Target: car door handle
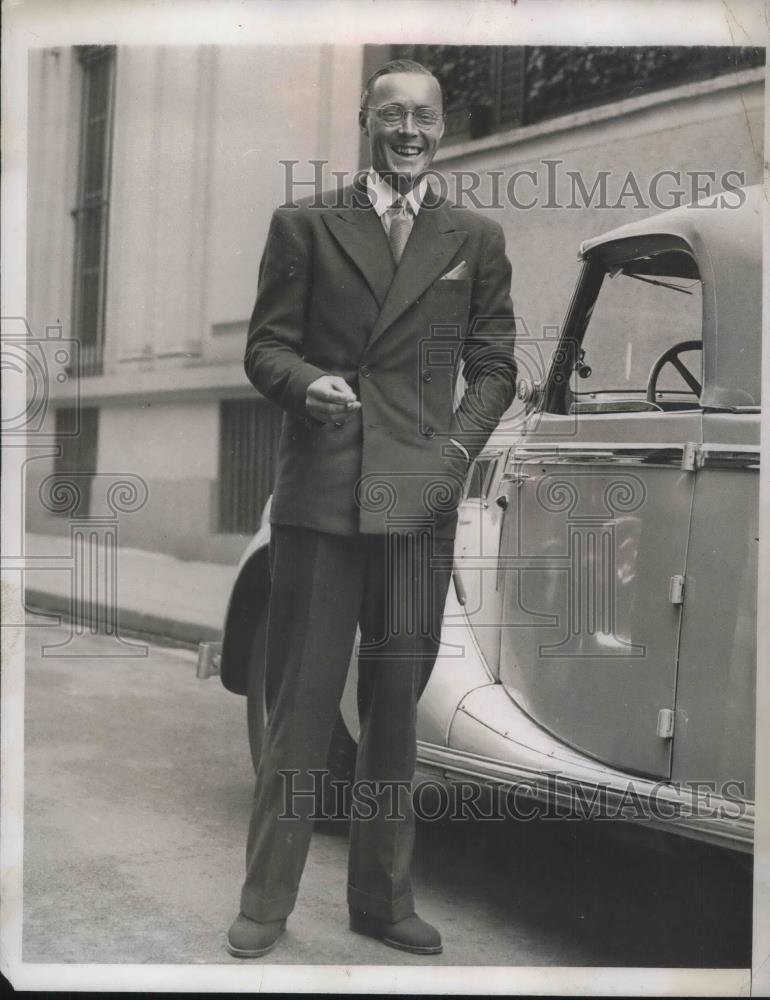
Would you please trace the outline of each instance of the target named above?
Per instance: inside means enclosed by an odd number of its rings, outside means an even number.
[[[498,507],[502,510],[506,510],[509,505],[509,501],[507,496],[503,494],[496,498],[495,502]]]
[[[505,473],[502,477],[502,481],[515,483],[517,486],[521,486],[524,482],[532,478],[530,475],[519,473]]]

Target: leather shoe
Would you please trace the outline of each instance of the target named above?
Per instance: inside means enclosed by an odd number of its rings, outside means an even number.
[[[350,910],[350,929],[356,933],[376,938],[389,947],[416,954],[437,954],[442,952],[441,936],[438,930],[414,914],[394,923],[383,921],[358,911]]]
[[[258,922],[247,917],[240,912],[228,931],[226,942],[226,949],[233,956],[239,958],[257,958],[269,952],[275,945],[286,926],[286,918],[268,922]]]

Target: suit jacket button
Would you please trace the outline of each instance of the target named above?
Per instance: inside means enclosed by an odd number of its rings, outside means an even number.
[[[428,425],[422,432],[425,437],[431,438],[436,434],[433,428]]]
[[[365,364],[361,365],[359,370],[361,375],[366,378],[370,377],[371,373],[371,370],[369,366]]]
[[[422,381],[426,383],[430,382],[432,379],[432,375],[430,371],[423,371],[422,376]]]

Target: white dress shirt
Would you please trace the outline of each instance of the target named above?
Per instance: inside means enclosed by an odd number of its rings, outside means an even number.
[[[376,212],[380,219],[387,235],[389,234],[391,217],[388,211],[400,196],[377,172],[372,169],[368,173],[366,179],[369,197]],[[405,196],[405,200],[409,205],[415,218],[419,212],[429,180],[424,176]]]

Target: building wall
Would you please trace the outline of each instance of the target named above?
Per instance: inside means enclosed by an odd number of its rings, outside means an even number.
[[[62,336],[71,338],[70,315],[73,276],[73,247],[74,227],[70,213],[75,203],[77,168],[77,148],[80,107],[80,86],[76,61],[70,49],[51,49],[31,52],[29,62],[29,110],[27,193],[27,319],[34,337],[45,340],[47,327],[61,327]],[[48,352],[51,369],[51,390],[55,391],[56,383],[53,377],[60,367],[54,363],[53,352]]]
[[[190,557],[233,561],[246,539],[216,534],[219,399],[254,396],[241,365],[246,323],[254,300],[258,265],[271,212],[285,197],[285,171],[278,160],[298,160],[297,174],[308,177],[310,159],[327,159],[333,170],[359,167],[358,101],[364,69],[362,47],[195,47],[119,48],[117,57],[104,374],[59,385],[51,358],[51,388],[57,405],[99,406],[98,470],[143,476],[151,491],[146,507],[121,522],[121,542]],[[627,172],[633,170],[644,192],[657,170],[743,171],[748,184],[761,179],[763,72],[753,70],[583,112],[440,151],[435,166],[449,178],[453,171],[501,171],[504,181],[516,170],[534,170],[540,194],[546,190],[546,159],[561,159],[556,200],[571,201],[566,170],[579,171],[590,188],[599,171],[609,170],[608,189],[616,198]],[[57,323],[69,338],[73,231],[69,214],[74,202],[79,104],[78,66],[71,50],[36,52],[30,62],[29,315],[36,334]],[[579,241],[658,210],[654,205],[637,209],[630,198],[624,207],[566,209],[501,207],[484,209],[503,224],[513,267],[513,295],[522,339],[561,324],[575,279]],[[50,456],[30,464],[28,528],[38,531],[66,532],[66,521],[45,514],[35,499],[37,483],[53,469]],[[522,199],[533,189],[524,182],[518,189]]]
[[[358,166],[358,134],[356,124],[363,54],[361,47],[306,46],[302,47],[135,47],[118,49],[110,209],[104,374],[57,386],[56,377],[63,369],[49,355],[53,404],[99,406],[98,471],[129,471],[144,478],[151,492],[145,509],[122,519],[121,542],[162,549],[185,557],[236,559],[246,540],[241,536],[216,536],[219,398],[255,396],[242,368],[245,325],[255,297],[259,261],[272,211],[285,197],[285,170],[278,159],[321,159]],[[73,227],[69,215],[75,200],[80,71],[73,50],[35,52],[30,63],[30,210],[28,247],[30,320],[35,331],[61,321],[65,338],[70,336]],[[54,469],[52,456],[31,463],[27,486],[29,530],[66,532],[66,520],[47,514],[36,500],[38,483]],[[336,106],[352,108],[350,122],[332,112]],[[64,177],[54,167],[65,162],[70,165]]]
[[[124,517],[120,526],[121,543],[135,547],[165,550],[172,546],[175,554],[190,558],[206,556],[200,542],[216,528],[211,518],[211,492],[217,476],[217,455],[218,405],[214,400],[207,403],[185,402],[166,404],[159,402],[137,406],[116,406],[102,408],[99,432],[98,467],[101,472],[140,474],[148,486],[148,501],[141,510]]]

